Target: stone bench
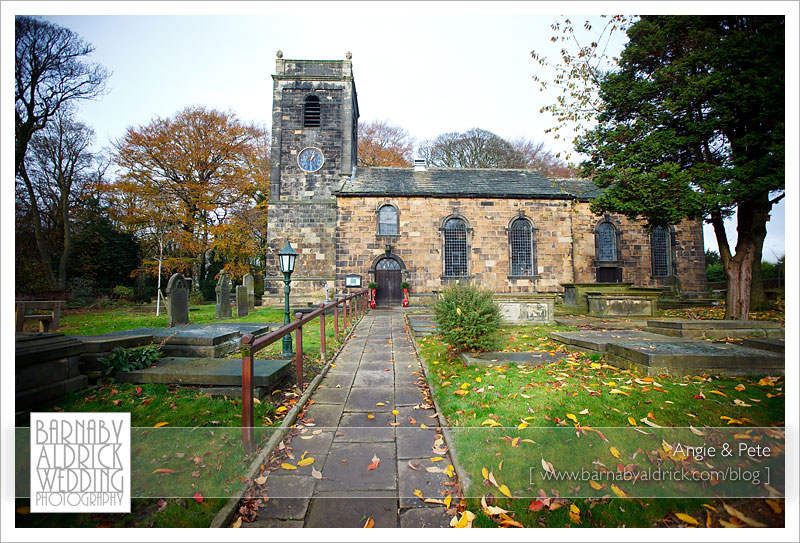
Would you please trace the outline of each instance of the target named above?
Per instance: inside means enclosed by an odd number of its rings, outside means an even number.
[[[53,332],[59,329],[60,323],[60,317],[66,302],[61,300],[54,300],[50,301],[40,300],[25,300],[15,302],[16,317],[15,315],[15,332],[22,332],[26,321],[39,321],[39,332]]]

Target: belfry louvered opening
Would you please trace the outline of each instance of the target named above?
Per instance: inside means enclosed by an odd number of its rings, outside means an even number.
[[[312,95],[307,97],[304,102],[303,119],[303,127],[320,127],[321,111],[320,102],[318,97]]]
[[[451,218],[444,224],[444,275],[447,277],[466,277],[468,273],[467,229],[464,221],[457,218]]]

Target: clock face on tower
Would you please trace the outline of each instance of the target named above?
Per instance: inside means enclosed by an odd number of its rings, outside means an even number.
[[[300,169],[306,172],[314,172],[319,170],[324,164],[324,157],[322,153],[319,149],[309,147],[302,150],[298,155],[297,162]]]

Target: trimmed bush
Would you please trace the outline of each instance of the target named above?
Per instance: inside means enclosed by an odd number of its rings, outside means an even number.
[[[492,291],[480,288],[471,284],[457,282],[449,285],[441,291],[432,307],[438,327],[445,341],[453,350],[479,352],[493,350],[499,347],[501,319],[500,308],[494,300]]]
[[[134,299],[134,288],[128,287],[122,285],[118,285],[113,288],[113,294],[117,296],[120,300],[133,301]]]
[[[202,293],[198,290],[192,290],[188,296],[188,300],[191,305],[202,305],[204,302],[204,297]]]

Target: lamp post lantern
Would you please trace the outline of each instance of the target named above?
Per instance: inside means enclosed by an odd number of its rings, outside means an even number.
[[[287,238],[285,246],[279,253],[280,268],[284,275],[285,312],[284,325],[290,324],[290,311],[289,300],[291,275],[294,270],[297,254],[291,246]],[[292,343],[291,334],[288,334],[283,337],[282,344],[282,356],[285,358],[292,358]]]

